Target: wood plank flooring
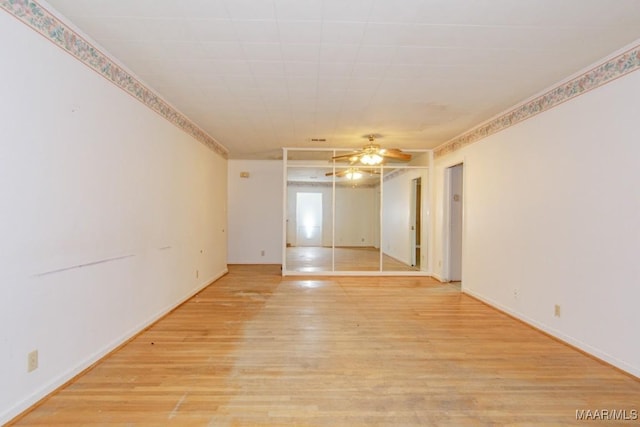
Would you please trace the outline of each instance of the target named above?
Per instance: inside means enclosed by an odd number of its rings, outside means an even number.
[[[165,426],[408,426],[595,425],[599,422],[576,421],[576,410],[616,409],[630,411],[640,409],[640,381],[584,355],[459,292],[456,286],[418,277],[366,277],[282,278],[278,266],[230,266],[230,273],[206,289],[15,423],[19,426]]]

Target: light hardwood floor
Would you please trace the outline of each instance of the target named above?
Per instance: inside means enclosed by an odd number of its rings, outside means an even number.
[[[128,425],[143,426],[408,426],[595,425],[599,422],[576,422],[576,410],[620,409],[629,411],[640,409],[640,381],[595,360],[459,292],[458,287],[419,277],[365,277],[281,278],[278,266],[230,266],[230,273],[206,289],[15,423],[20,426]]]

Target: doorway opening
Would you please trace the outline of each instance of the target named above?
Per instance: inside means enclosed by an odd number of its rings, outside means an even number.
[[[322,246],[322,228],[323,224],[322,193],[307,193],[301,192],[296,194],[296,244],[299,246]]]
[[[463,206],[463,164],[460,164],[447,168],[445,174],[445,190],[447,217],[446,231],[447,241],[445,256],[445,261],[444,278],[448,281],[456,282],[462,280],[462,270]]]

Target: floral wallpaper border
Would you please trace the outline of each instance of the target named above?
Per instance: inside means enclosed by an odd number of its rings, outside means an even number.
[[[107,56],[41,6],[38,2],[30,0],[0,0],[0,7],[24,23],[104,77],[128,93],[154,111],[223,157],[228,159],[228,150],[187,118],[163,100],[159,96],[114,62]]]
[[[640,69],[640,45],[629,50],[580,75],[575,78],[552,89],[540,96],[513,109],[502,115],[459,136],[439,146],[434,149],[434,157],[440,157],[448,154],[536,115],[584,93],[608,83],[613,80]]]

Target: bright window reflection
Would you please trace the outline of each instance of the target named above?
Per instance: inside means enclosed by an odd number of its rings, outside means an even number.
[[[297,237],[297,246],[322,246],[322,193],[299,192],[296,196]]]

